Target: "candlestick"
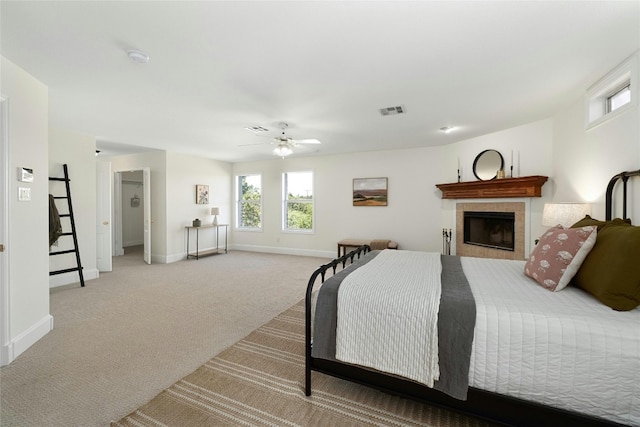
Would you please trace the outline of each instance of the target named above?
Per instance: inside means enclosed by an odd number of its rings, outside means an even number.
[[[514,166],[513,159],[513,150],[511,150],[511,160],[510,173],[510,177],[512,178],[514,177],[513,172],[513,164]]]

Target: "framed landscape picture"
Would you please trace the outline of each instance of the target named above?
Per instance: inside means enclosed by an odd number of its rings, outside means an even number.
[[[353,178],[353,206],[387,206],[387,177],[382,178]]]
[[[209,202],[209,186],[207,185],[196,185],[196,204],[208,204]]]

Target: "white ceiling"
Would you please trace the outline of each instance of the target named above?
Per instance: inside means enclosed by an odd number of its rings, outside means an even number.
[[[122,145],[162,149],[234,162],[272,157],[270,139],[244,130],[249,126],[263,126],[278,134],[278,122],[289,122],[288,137],[321,139],[321,146],[302,146],[294,156],[442,145],[545,118],[579,98],[588,86],[640,47],[640,1],[469,1],[344,1],[340,2],[276,1],[117,1],[35,2],[3,0],[0,4],[1,54],[49,87],[50,126],[96,136],[98,147],[109,153]],[[125,52],[139,48],[151,57],[147,65],[131,63]],[[407,114],[381,117],[379,108],[404,105]],[[448,135],[438,131],[445,125],[459,128]]]

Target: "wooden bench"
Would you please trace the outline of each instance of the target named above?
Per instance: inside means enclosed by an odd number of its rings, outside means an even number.
[[[388,240],[376,240],[354,239],[345,239],[337,242],[337,249],[338,257],[344,255],[348,252],[347,248],[356,248],[365,245],[373,246],[372,247],[373,250],[380,249],[380,246],[386,244],[386,249],[398,249],[398,243],[394,241]]]

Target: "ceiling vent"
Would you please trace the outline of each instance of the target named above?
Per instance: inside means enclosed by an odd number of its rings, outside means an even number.
[[[251,127],[246,127],[245,129],[255,134],[263,133],[264,132],[268,132],[269,130],[261,126],[249,126]]]
[[[404,106],[393,106],[395,107],[391,107],[383,108],[379,110],[381,115],[384,116],[395,115],[400,114],[404,114],[406,110]]]

